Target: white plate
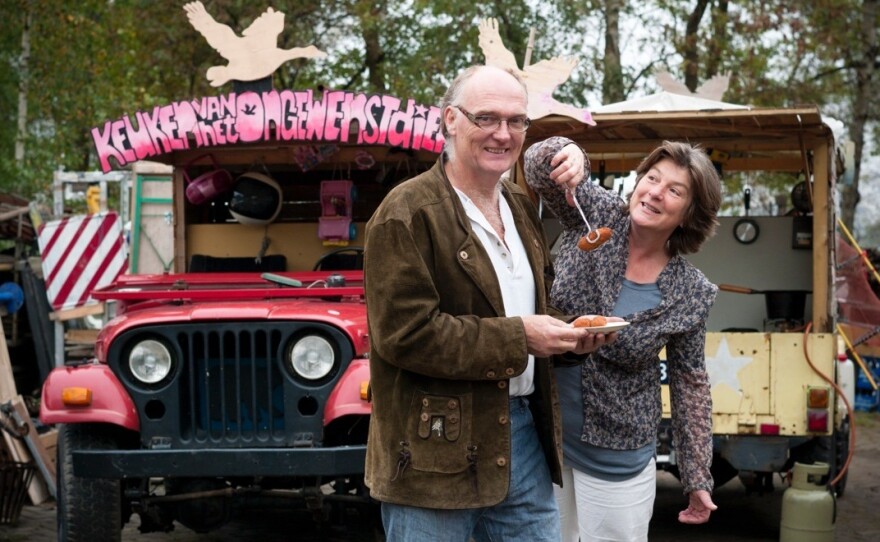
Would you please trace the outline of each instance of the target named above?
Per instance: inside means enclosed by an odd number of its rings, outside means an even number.
[[[583,328],[592,332],[597,333],[610,333],[621,329],[631,324],[624,321],[622,322],[616,321],[614,322],[610,322],[603,326],[589,327]]]

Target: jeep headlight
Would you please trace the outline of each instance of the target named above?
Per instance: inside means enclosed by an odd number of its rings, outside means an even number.
[[[328,375],[333,368],[335,360],[334,349],[329,341],[318,335],[307,335],[297,341],[290,351],[290,364],[296,374],[303,378],[310,380],[318,380]]]
[[[159,341],[150,339],[138,342],[130,352],[128,361],[131,374],[139,381],[145,384],[154,384],[163,380],[171,372],[172,366],[171,354],[165,345]]]

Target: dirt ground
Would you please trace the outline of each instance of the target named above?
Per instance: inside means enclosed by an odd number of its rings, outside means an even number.
[[[836,525],[836,541],[880,541],[880,517],[877,510],[880,505],[880,414],[857,413],[856,451],[851,468],[845,495],[838,503],[838,519]]]
[[[775,491],[771,494],[759,495],[755,494],[747,495],[743,485],[736,478],[715,491],[712,499],[719,507],[708,524],[697,526],[681,525],[675,519],[685,504],[678,481],[662,472],[658,477],[658,493],[649,537],[652,542],[670,542],[682,540],[692,540],[704,542],[748,541],[765,541],[778,540],[782,498],[786,486],[778,476],[774,479]],[[834,527],[834,542],[880,541],[880,517],[877,512],[880,505],[880,414],[856,412],[856,451],[849,470],[847,485],[843,496],[837,502],[837,517]]]
[[[677,522],[677,513],[686,505],[678,481],[666,473],[659,473],[658,478],[658,494],[649,538],[651,542],[670,542],[684,540],[707,542],[750,541],[778,541],[781,506],[785,485],[778,477],[774,480],[775,491],[765,495],[747,494],[737,478],[717,489],[713,497],[719,507],[708,524],[697,526],[682,525]],[[856,452],[850,468],[845,495],[837,501],[837,517],[834,529],[834,542],[875,542],[880,538],[880,413],[863,413],[856,413]],[[198,535],[179,525],[172,533],[142,535],[138,532],[136,515],[123,532],[122,540],[128,542],[217,542],[234,540],[238,542],[261,542],[291,539],[291,532],[299,542],[352,542],[371,538],[365,533],[346,532],[344,528],[322,533],[316,532],[307,519],[286,514],[254,514],[249,517],[236,519],[222,529],[206,535]],[[0,525],[0,541],[55,542],[55,508],[52,502],[39,506],[25,505],[17,525]]]

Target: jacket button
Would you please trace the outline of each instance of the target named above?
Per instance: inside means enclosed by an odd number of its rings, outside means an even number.
[[[500,457],[496,460],[496,464],[500,467],[502,467],[506,466],[507,462],[506,458],[502,457]]]
[[[455,409],[457,405],[457,402],[454,400],[449,400],[448,403],[448,408],[451,409]]]
[[[505,374],[509,376],[510,376],[514,375],[515,371],[513,368],[506,368],[505,370]]]
[[[494,370],[489,370],[488,372],[487,370],[486,376],[489,378],[495,378],[496,374]]]
[[[460,251],[459,255],[462,260],[467,260],[469,256],[467,252],[465,251]]]
[[[499,424],[503,425],[507,423],[508,419],[507,416],[501,415],[498,419]]]
[[[427,407],[429,404],[429,400],[427,398],[423,398],[422,402],[423,406]]]
[[[420,417],[423,422],[425,422],[429,421],[429,415],[426,413],[422,413]]]
[[[507,381],[506,381],[503,380],[498,382],[498,387],[501,389],[505,389],[507,386]]]

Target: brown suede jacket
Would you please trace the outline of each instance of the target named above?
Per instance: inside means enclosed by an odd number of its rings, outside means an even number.
[[[510,447],[508,380],[526,370],[528,352],[523,324],[520,317],[505,317],[501,291],[488,255],[472,230],[462,204],[445,175],[440,158],[432,169],[398,186],[389,193],[366,227],[365,282],[371,350],[370,355],[372,406],[366,464],[366,481],[374,498],[393,503],[441,509],[461,509],[495,505],[506,497],[509,485]],[[502,193],[509,204],[529,258],[536,283],[536,313],[560,314],[546,305],[553,274],[550,255],[535,207],[522,188],[504,181]],[[561,429],[558,401],[550,361],[536,358],[534,379],[536,391],[528,398],[554,482],[560,483]]]

